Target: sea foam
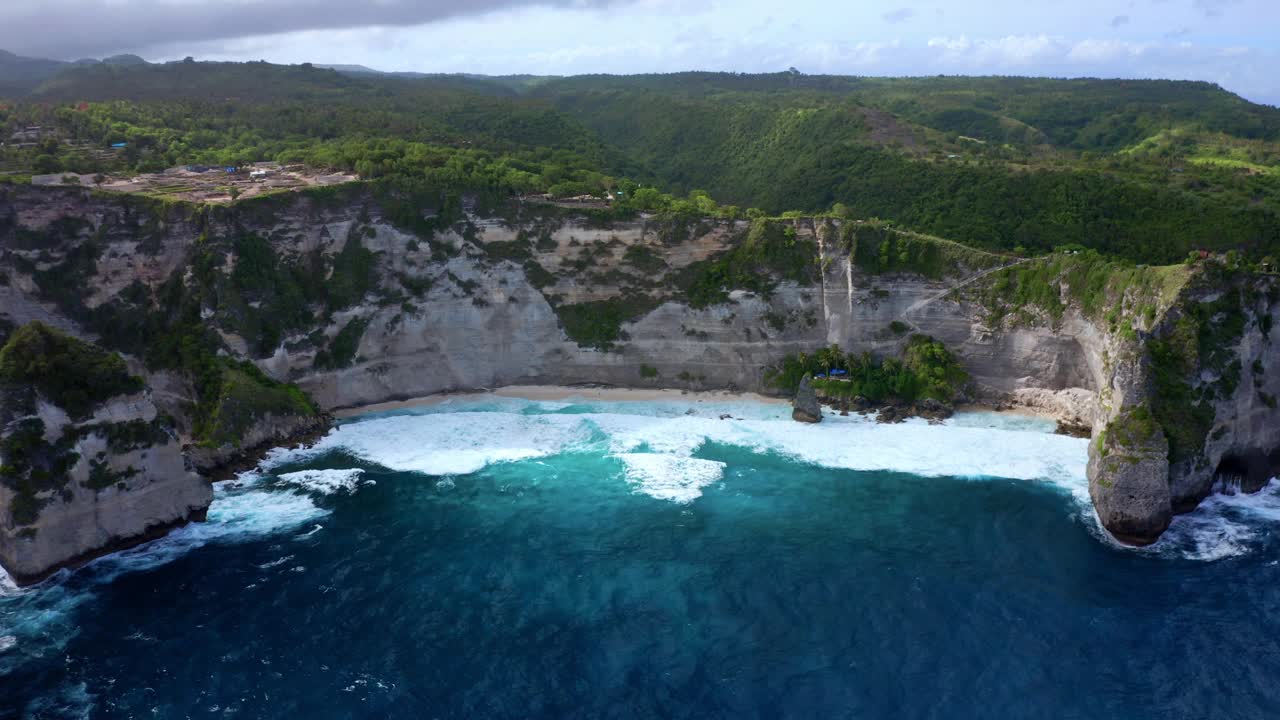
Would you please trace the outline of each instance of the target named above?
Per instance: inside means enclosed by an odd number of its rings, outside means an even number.
[[[462,475],[476,472],[493,463],[523,460],[555,454],[576,441],[584,440],[587,431],[576,415],[541,415],[529,416],[503,412],[459,412],[382,417],[344,424],[310,448],[270,454],[265,462],[266,469],[296,462],[338,449],[360,459],[395,471],[424,473],[430,475]]]
[[[364,470],[360,469],[325,469],[323,470],[306,470],[281,474],[276,477],[284,483],[324,495],[332,495],[339,492],[352,493],[362,484],[371,484],[375,481],[363,478]]]
[[[712,411],[664,415],[603,412],[520,414],[513,412],[463,412],[386,416],[344,424],[310,449],[280,454],[271,460],[277,465],[301,461],[311,456],[339,450],[391,470],[419,472],[430,475],[463,475],[479,471],[489,464],[545,457],[603,440],[612,454],[643,452],[688,457],[709,442],[783,454],[801,462],[850,470],[892,470],[924,476],[991,477],[1018,479],[1042,479],[1072,485],[1084,478],[1086,440],[1044,433],[994,428],[933,425],[920,420],[887,426],[859,416],[831,416],[818,425],[802,425],[786,419],[720,419],[720,405]],[[751,417],[753,409],[745,406],[741,415]]]
[[[1194,560],[1211,561],[1247,555],[1258,549],[1265,537],[1275,532],[1280,524],[1280,482],[1274,479],[1257,494],[1209,495],[1193,513],[1176,516],[1161,540],[1148,551],[1158,554],[1176,556]]]
[[[660,500],[667,500],[678,503],[689,503],[701,496],[703,488],[722,479],[726,465],[721,462],[694,458],[648,453],[630,453],[617,456],[626,464],[625,477],[640,492]]]

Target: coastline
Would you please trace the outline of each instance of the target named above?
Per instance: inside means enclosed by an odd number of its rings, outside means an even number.
[[[737,401],[767,404],[789,404],[790,400],[753,393],[721,390],[707,391],[649,388],[630,388],[606,386],[513,385],[467,392],[449,392],[402,400],[378,403],[332,410],[332,417],[343,419],[374,413],[429,407],[457,399],[473,399],[484,396],[502,398],[557,402],[576,400],[591,402],[651,402],[655,401],[732,402]]]
[[[336,419],[347,419],[370,414],[436,406],[453,400],[485,397],[519,399],[532,401],[559,402],[574,400],[589,402],[646,402],[663,401],[706,402],[748,402],[776,405],[791,405],[791,400],[782,397],[762,395],[758,393],[723,390],[696,391],[670,388],[634,388],[611,386],[528,385],[509,385],[491,389],[447,392],[400,400],[388,401],[332,410],[330,414]],[[999,414],[1053,420],[1061,423],[1065,418],[1042,406],[1013,403],[989,404],[978,401],[955,406],[956,413],[990,412]],[[823,410],[829,414],[838,414],[838,410],[826,404]]]

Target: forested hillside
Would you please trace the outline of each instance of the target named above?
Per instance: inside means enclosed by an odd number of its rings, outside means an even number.
[[[356,172],[366,179],[384,178],[417,192],[481,191],[495,197],[541,192],[558,196],[609,195],[618,213],[641,210],[691,213],[707,206],[773,214],[795,211],[881,219],[986,248],[1033,253],[1075,243],[1143,262],[1175,262],[1194,250],[1239,248],[1260,259],[1280,249],[1280,113],[1206,83],[1008,78],[876,78],[698,73],[563,78],[387,75],[315,67],[191,62],[157,65],[113,62],[38,69],[27,81],[0,87],[11,99],[0,107],[2,136],[31,125],[47,129],[37,142],[4,147],[0,167],[11,181],[36,173],[154,172],[178,164],[238,165],[271,159]]]

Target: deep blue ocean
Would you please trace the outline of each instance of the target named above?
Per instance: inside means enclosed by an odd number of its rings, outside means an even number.
[[[0,718],[1127,718],[1270,718],[1280,716],[1280,482],[1256,496],[1213,499],[1151,548],[1136,551],[1108,541],[1088,505],[1084,474],[1086,441],[1052,435],[1045,422],[988,415],[963,415],[940,427],[917,421],[884,427],[858,418],[831,418],[816,428],[792,423],[786,406],[739,403],[546,403],[482,398],[348,421],[311,451],[275,452],[261,471],[218,486],[209,522],[24,590],[0,586]]]

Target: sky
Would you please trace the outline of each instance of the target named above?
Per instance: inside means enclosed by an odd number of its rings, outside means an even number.
[[[68,60],[130,52],[157,61],[193,56],[203,60],[264,60],[281,63],[358,64],[389,71],[556,74],[666,72],[685,70],[768,72],[795,68],[811,74],[896,75],[978,74],[1190,79],[1211,81],[1256,102],[1280,105],[1280,0],[844,0],[738,0],[450,0],[0,0],[0,48],[24,55]]]

